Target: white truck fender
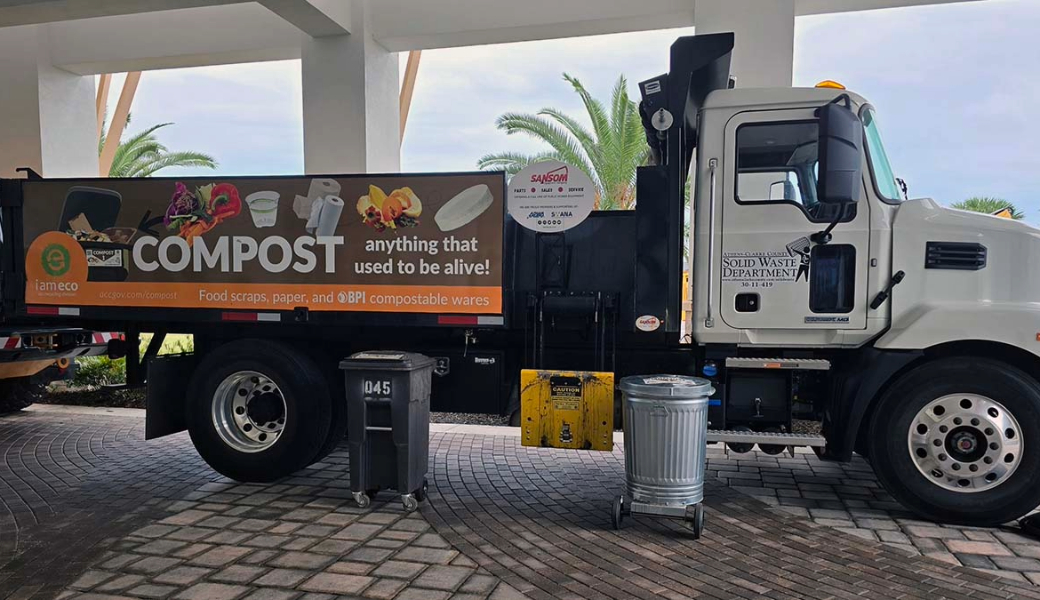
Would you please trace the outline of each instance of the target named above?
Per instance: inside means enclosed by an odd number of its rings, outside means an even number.
[[[921,350],[945,343],[961,341],[988,341],[1001,343],[1020,348],[1040,357],[1040,303],[943,302],[918,304],[893,323],[891,328],[873,344],[877,349]]]

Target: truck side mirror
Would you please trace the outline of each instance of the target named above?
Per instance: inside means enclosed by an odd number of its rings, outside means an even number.
[[[836,204],[857,203],[862,185],[861,151],[863,142],[863,127],[861,121],[852,109],[851,100],[847,94],[843,94],[831,102],[818,108],[816,112],[819,120],[817,198],[821,203]]]

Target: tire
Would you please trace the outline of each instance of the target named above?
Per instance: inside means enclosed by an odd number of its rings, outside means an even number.
[[[347,429],[347,411],[345,391],[341,377],[331,387],[331,401],[330,424],[328,432],[322,445],[318,452],[309,464],[315,463],[324,459],[338,447],[341,442],[345,440]],[[340,373],[337,368],[336,373]]]
[[[1021,370],[990,359],[967,357],[939,359],[916,368],[896,381],[879,400],[871,420],[868,442],[872,465],[882,485],[895,499],[925,519],[963,525],[990,526],[1012,521],[1040,506],[1040,487],[1035,484],[1040,468],[1040,385]]]
[[[234,480],[246,482],[270,482],[286,476],[308,465],[319,452],[328,434],[332,409],[327,382],[314,362],[305,355],[286,345],[263,340],[250,339],[227,343],[208,352],[197,367],[189,385],[186,417],[191,438],[199,454],[216,471]],[[223,403],[222,398],[233,398],[236,403],[239,395],[247,397],[243,413],[230,399]]]
[[[35,381],[32,377],[20,377],[0,380],[0,414],[4,414],[16,412],[29,406],[41,398],[46,393],[46,387],[43,383]]]

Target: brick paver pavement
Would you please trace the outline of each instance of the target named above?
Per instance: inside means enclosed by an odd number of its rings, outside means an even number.
[[[322,600],[334,598],[436,599],[571,598],[857,598],[863,596],[921,598],[1040,598],[1040,587],[911,554],[911,550],[859,537],[914,528],[916,538],[937,540],[954,556],[993,556],[993,567],[1018,578],[1026,563],[996,562],[997,557],[1024,559],[1009,548],[1014,542],[983,540],[984,530],[944,528],[903,519],[870,502],[891,502],[878,495],[866,505],[843,505],[855,526],[821,524],[811,510],[837,510],[836,505],[798,506],[782,499],[832,503],[804,486],[827,485],[842,503],[862,497],[845,493],[844,474],[813,476],[816,459],[712,454],[711,469],[723,479],[708,479],[706,536],[697,542],[676,522],[639,518],[628,520],[620,533],[609,529],[609,504],[622,482],[623,454],[521,448],[515,434],[434,433],[431,451],[431,500],[417,513],[405,515],[392,495],[361,511],[349,500],[346,453],[338,452],[289,479],[270,485],[236,484],[220,477],[203,465],[184,434],[143,443],[141,418],[69,414],[41,410],[0,418],[0,598],[124,598]],[[880,522],[892,518],[899,530]],[[885,514],[856,514],[853,509]]]

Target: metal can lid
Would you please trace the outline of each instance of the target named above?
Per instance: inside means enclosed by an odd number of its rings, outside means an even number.
[[[379,350],[375,351],[365,351],[356,353],[340,361],[340,369],[347,370],[369,369],[384,370],[414,370],[434,365],[434,359],[421,354],[401,351],[388,351]]]
[[[679,375],[658,374],[654,375],[631,376],[621,379],[620,390],[626,394],[645,395],[662,398],[672,397],[677,399],[704,398],[713,394],[714,390],[709,380],[697,377]]]

